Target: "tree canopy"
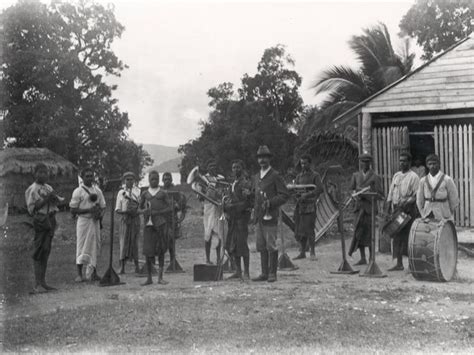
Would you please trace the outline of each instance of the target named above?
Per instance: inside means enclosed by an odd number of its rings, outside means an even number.
[[[474,0],[417,0],[400,22],[400,28],[403,34],[407,34],[411,37],[416,38],[417,42],[423,49],[424,53],[421,59],[431,59],[433,55],[442,51],[448,48],[458,41],[470,34],[473,29],[470,22],[474,15]]]
[[[260,145],[266,144],[278,159],[274,159],[272,165],[283,172],[293,164],[293,153],[297,143],[297,136],[288,129],[303,110],[302,101],[298,90],[301,83],[301,78],[292,68],[294,63],[283,46],[279,45],[265,50],[261,60],[258,65],[255,77],[244,73],[242,80],[242,86],[235,91],[232,83],[225,82],[208,90],[207,94],[210,99],[209,106],[213,108],[207,120],[201,123],[201,136],[181,146],[180,151],[184,156],[181,166],[181,175],[185,177],[194,166],[199,165],[204,168],[206,161],[210,158],[216,159],[223,174],[230,174],[232,159],[242,159],[250,173],[258,168],[255,154]]]
[[[104,174],[111,175],[130,169],[139,174],[143,166],[151,163],[149,156],[142,148],[128,139],[127,130],[130,125],[127,113],[121,112],[112,94],[116,86],[107,84],[104,77],[108,75],[118,76],[127,67],[112,51],[111,46],[114,40],[121,37],[124,27],[116,20],[112,6],[105,7],[90,1],[69,2],[55,1],[48,6],[36,0],[20,0],[17,4],[5,10],[1,15],[2,24],[1,35],[3,55],[1,59],[1,83],[2,99],[1,108],[5,113],[6,137],[10,138],[10,145],[20,147],[46,147],[80,166],[91,165]],[[130,160],[121,158],[124,151],[134,155]]]
[[[412,67],[415,54],[410,54],[407,42],[403,53],[399,54],[394,51],[390,35],[385,24],[381,23],[371,28],[363,29],[363,33],[352,37],[349,42],[349,46],[353,50],[360,65],[359,69],[339,65],[335,65],[320,74],[313,86],[317,95],[323,93],[327,96],[321,105],[321,110],[316,117],[315,122],[320,126],[329,125],[334,118],[408,73]]]

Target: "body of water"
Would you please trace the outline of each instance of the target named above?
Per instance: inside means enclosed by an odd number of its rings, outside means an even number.
[[[173,184],[176,185],[180,185],[181,175],[179,172],[172,172],[171,175],[172,173]],[[149,184],[148,179],[148,172],[139,183],[139,187],[146,186],[150,185]],[[161,171],[160,174],[160,185],[162,185],[162,177],[163,173]]]

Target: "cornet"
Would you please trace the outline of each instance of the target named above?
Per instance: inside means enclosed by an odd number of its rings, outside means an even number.
[[[146,226],[153,226],[153,224],[151,214],[152,210],[151,212],[151,203],[150,201],[146,201],[146,208],[150,213],[150,217],[149,215],[148,219],[146,223]]]
[[[263,220],[267,221],[272,220],[272,217],[270,213],[269,212],[269,208],[270,207],[266,206],[265,211],[265,215],[263,216]],[[264,201],[267,201],[268,199],[266,193],[262,191],[261,193],[264,199]]]

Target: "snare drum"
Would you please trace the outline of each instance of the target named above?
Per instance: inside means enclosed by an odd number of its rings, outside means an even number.
[[[420,218],[414,221],[411,228],[409,237],[408,248],[409,264],[410,270],[415,279],[421,280],[444,281],[450,281],[455,274],[457,261],[457,236],[454,224],[450,221],[424,220]]]
[[[402,211],[397,211],[399,212],[394,213],[392,217],[382,228],[382,233],[389,236],[392,238],[400,231],[410,222],[411,218],[411,216]]]

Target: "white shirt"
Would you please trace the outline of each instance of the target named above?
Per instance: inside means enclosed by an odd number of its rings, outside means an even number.
[[[36,182],[29,186],[25,193],[25,197],[28,211],[31,215],[35,212],[35,203],[39,200],[41,200],[49,193],[53,191],[53,189],[50,185],[46,184],[40,184]],[[40,209],[36,212],[46,214],[50,212],[54,212],[58,211],[57,204],[53,202],[46,204]]]
[[[260,179],[263,179],[270,170],[271,168],[271,166],[268,166],[268,168],[264,170],[260,170]]]
[[[153,196],[154,196],[160,191],[160,187],[159,186],[156,188],[149,187],[148,190],[148,192]]]
[[[84,185],[79,186],[81,187],[76,188],[73,192],[71,200],[69,204],[70,208],[89,209],[98,204],[101,208],[106,208],[106,203],[102,191],[95,185],[90,186],[92,187],[88,187]],[[96,202],[92,202],[89,197],[89,193],[92,194],[97,194],[98,198]],[[77,217],[81,218],[82,217],[87,218],[91,218],[92,214],[88,213],[86,214],[82,214]],[[85,189],[81,186],[84,186],[89,192],[88,194]]]
[[[134,186],[131,190],[127,188],[124,188],[120,190],[117,196],[115,210],[124,212],[127,211],[127,207],[130,199],[138,203],[139,203],[140,199],[140,190],[138,187]],[[126,194],[128,198],[125,197]]]
[[[433,189],[435,188],[439,181],[441,177],[442,173],[440,170],[435,176],[432,176],[430,172],[428,175],[427,174],[429,184],[430,184]]]

